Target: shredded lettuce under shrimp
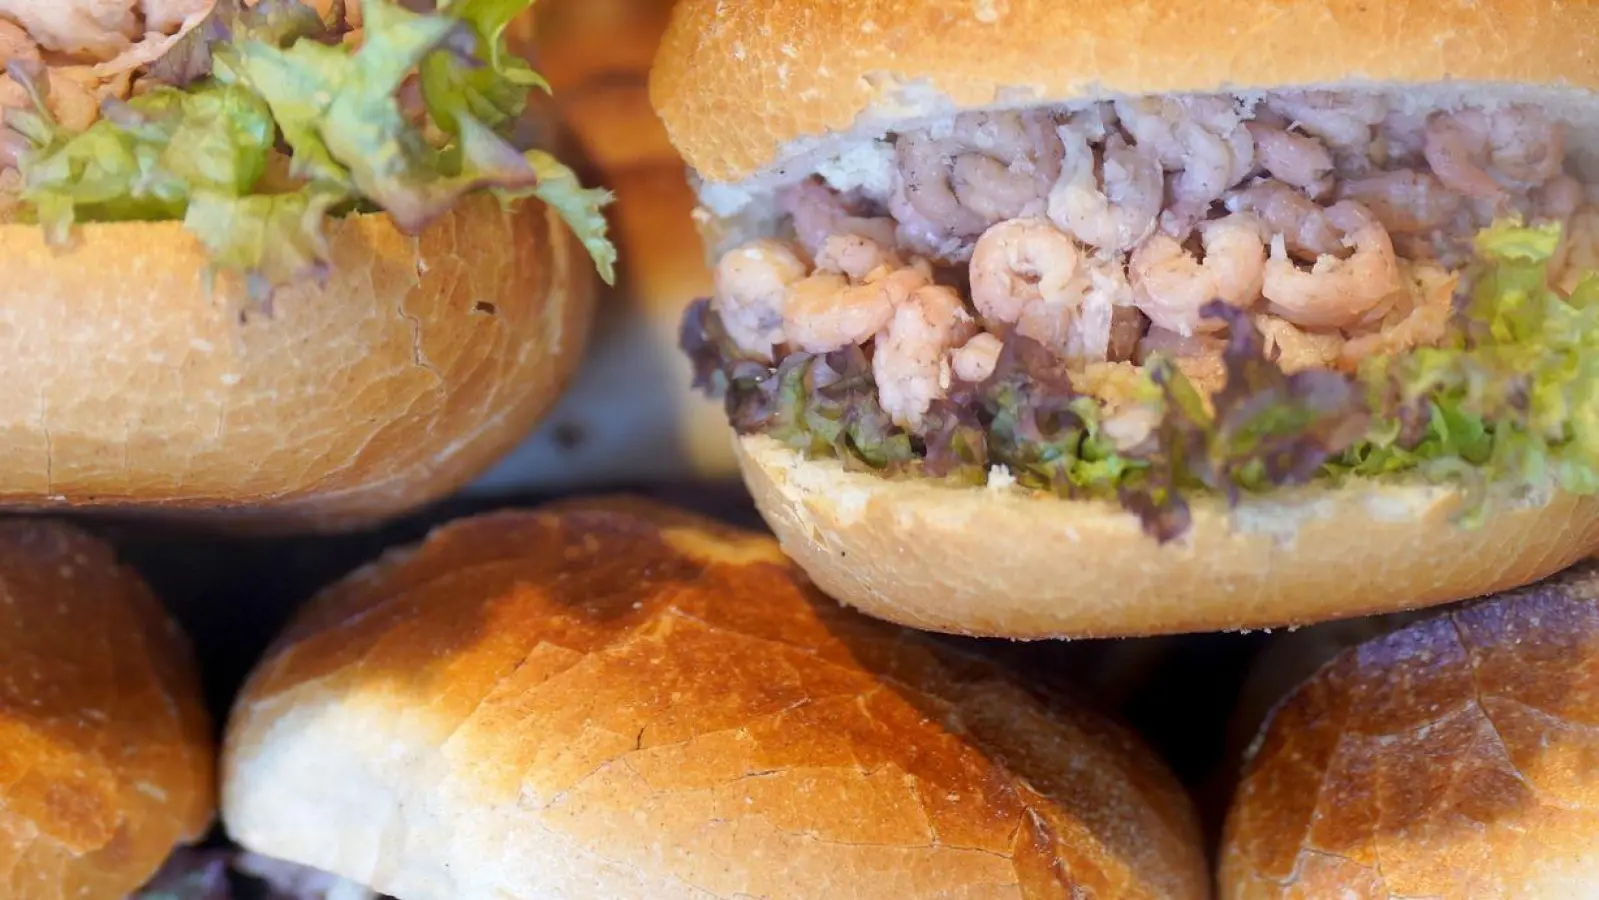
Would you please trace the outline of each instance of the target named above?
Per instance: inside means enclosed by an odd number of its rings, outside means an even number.
[[[206,248],[214,270],[238,274],[259,301],[286,285],[324,275],[328,265],[326,229],[329,218],[358,210],[382,210],[407,232],[418,232],[470,192],[488,191],[507,202],[530,196],[546,202],[561,215],[586,247],[603,279],[613,281],[615,256],[602,212],[610,193],[582,187],[572,172],[545,152],[517,150],[504,135],[544,81],[505,46],[504,32],[510,20],[529,9],[534,0],[452,0],[431,14],[412,13],[392,0],[366,0],[360,46],[346,42],[342,2],[327,21],[298,0],[268,0],[246,7],[241,0],[220,0],[210,15],[146,73],[136,97],[107,105],[103,116],[83,132],[69,132],[49,115],[43,94],[48,81],[23,65],[11,71],[34,95],[33,109],[7,111],[6,122],[32,145],[20,158],[22,216],[40,222],[52,242],[64,242],[79,222],[181,220]],[[421,110],[407,110],[398,99],[413,78],[420,83]]]
[[[916,438],[895,427],[858,428],[840,441],[833,424],[816,429],[818,403],[833,411],[819,419],[830,424],[853,415],[880,422],[875,385],[869,377],[829,381],[830,393],[782,388],[790,359],[774,367],[749,359],[728,338],[707,301],[700,301],[685,320],[683,343],[706,390],[724,395],[732,423],[740,433],[775,433],[795,449],[883,472],[983,484],[992,466],[1004,466],[1022,485],[1066,497],[1114,499],[1140,517],[1147,533],[1164,542],[1180,537],[1188,530],[1190,501],[1205,494],[1237,499],[1300,483],[1402,475],[1465,486],[1473,498],[1461,516],[1467,526],[1489,510],[1491,485],[1501,492],[1543,492],[1552,487],[1583,495],[1599,491],[1599,273],[1588,273],[1569,294],[1552,286],[1550,268],[1561,239],[1560,227],[1501,222],[1479,234],[1446,337],[1440,344],[1396,356],[1371,358],[1355,375],[1317,369],[1288,374],[1268,355],[1263,337],[1248,317],[1218,302],[1204,311],[1229,325],[1225,387],[1208,402],[1169,361],[1154,359],[1144,369],[1140,391],[1158,423],[1145,440],[1121,450],[1103,432],[1104,409],[1047,349],[1012,333],[993,375],[981,384],[957,384],[929,410],[925,435]]]

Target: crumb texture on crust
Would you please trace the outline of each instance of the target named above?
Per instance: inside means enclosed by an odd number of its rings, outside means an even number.
[[[1355,898],[1567,898],[1591,896],[1599,889],[1599,567],[1590,562],[1551,580],[1414,624],[1342,653],[1286,699],[1268,722],[1231,808],[1221,863],[1222,897],[1231,899],[1339,897]]]
[[[201,838],[215,816],[215,756],[212,735],[188,643],[138,576],[118,564],[110,547],[66,525],[17,520],[0,523],[0,895],[16,900],[121,900],[155,873],[174,846]]]
[[[1465,496],[1452,488],[1369,481],[1334,490],[1318,487],[1285,489],[1231,511],[1220,497],[1195,501],[1190,534],[1164,547],[1142,533],[1138,518],[1111,502],[1066,501],[1021,489],[975,488],[847,471],[835,460],[808,460],[767,436],[739,438],[741,465],[757,506],[785,549],[826,593],[875,616],[922,629],[1013,638],[1102,637],[1274,627],[1435,605],[1522,585],[1559,571],[1599,548],[1599,497],[1555,493],[1540,503],[1515,505],[1506,498],[1481,527],[1463,528],[1455,523]]]
[[[1375,3],[1364,0],[1225,0],[1200,5],[1164,1],[1132,5],[1106,0],[774,0],[760,3],[681,0],[658,53],[652,79],[652,101],[687,162],[709,181],[741,181],[774,163],[792,142],[963,109],[1068,102],[1109,95],[1268,89],[1286,85],[1488,83],[1546,86],[1574,95],[1592,119],[1599,72],[1591,61],[1599,45],[1599,6],[1562,0],[1482,0],[1468,4],[1421,0]]]
[[[1049,707],[984,661],[850,612],[822,596],[785,560],[772,540],[622,499],[487,516],[446,526],[418,547],[393,554],[324,592],[284,635],[241,695],[230,723],[224,765],[224,816],[231,835],[257,852],[319,867],[404,897],[466,900],[575,897],[1054,897],[1081,891],[1097,897],[1201,898],[1209,889],[1193,812],[1174,780],[1127,732],[1066,701]]]
[[[70,250],[49,248],[36,226],[0,226],[8,277],[0,295],[0,377],[17,387],[0,394],[0,439],[8,449],[0,471],[0,503],[15,508],[111,508],[195,517],[272,519],[297,526],[324,526],[394,514],[446,494],[480,472],[522,438],[562,389],[586,343],[592,311],[592,273],[581,247],[551,209],[531,200],[506,212],[490,196],[471,197],[415,238],[401,233],[381,214],[330,223],[331,275],[324,286],[304,285],[282,292],[268,314],[250,313],[237,285],[223,279],[214,293],[205,290],[203,250],[178,222],[80,225]]]

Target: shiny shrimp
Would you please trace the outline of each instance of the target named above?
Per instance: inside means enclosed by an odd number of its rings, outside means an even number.
[[[1266,98],[1265,106],[1307,133],[1321,139],[1334,153],[1364,161],[1372,142],[1374,129],[1388,114],[1387,102],[1382,98],[1374,95],[1311,90],[1279,93]]]
[[[812,353],[825,353],[848,346],[864,344],[888,324],[897,306],[929,281],[921,271],[907,268],[884,273],[863,283],[851,284],[840,274],[829,272],[817,272],[790,285],[783,298],[782,319],[787,340],[801,350]]]
[[[1249,174],[1254,162],[1254,143],[1231,99],[1201,96],[1197,98],[1144,98],[1117,102],[1116,109],[1121,122],[1133,136],[1137,145],[1153,152],[1166,170],[1175,173],[1170,186],[1171,202],[1161,221],[1161,229],[1176,237],[1184,238],[1205,214],[1212,203]]]
[[[980,332],[974,335],[961,346],[951,352],[951,368],[955,378],[968,383],[980,383],[988,379],[995,371],[1003,345],[999,337],[987,332]]]
[[[1103,260],[1085,258],[1071,237],[1042,218],[1005,221],[988,230],[979,240],[970,265],[972,297],[979,314],[990,323],[1013,326],[1024,335],[1044,343],[1063,356],[1090,360],[1106,359],[1114,310],[1132,300],[1122,267]]]
[[[921,433],[925,414],[932,402],[946,395],[950,376],[949,352],[967,341],[978,329],[955,290],[943,286],[927,285],[916,290],[896,308],[885,329],[877,336],[872,362],[881,405],[895,423],[914,433]]]
[[[1306,192],[1313,197],[1321,196],[1332,186],[1334,162],[1328,149],[1314,138],[1262,123],[1252,122],[1246,126],[1255,142],[1257,162],[1270,176]]]
[[[1506,196],[1510,188],[1525,190],[1542,184],[1560,173],[1565,157],[1564,131],[1561,125],[1542,112],[1531,107],[1515,106],[1489,112],[1474,110],[1435,114],[1427,122],[1424,157],[1443,184],[1470,197],[1495,200]]]
[[[1198,260],[1173,238],[1159,233],[1134,251],[1128,268],[1134,290],[1134,304],[1159,328],[1185,335],[1201,331],[1215,331],[1224,326],[1221,322],[1201,319],[1200,309],[1217,298],[1235,307],[1248,308],[1260,298],[1265,258],[1264,236],[1259,220],[1249,213],[1237,213],[1199,226],[1205,259]]]
[[[1412,170],[1396,170],[1342,182],[1338,198],[1358,201],[1369,210],[1390,233],[1405,234],[1423,234],[1447,227],[1461,211],[1463,197],[1447,188],[1433,175]]]
[[[1164,201],[1164,185],[1160,164],[1154,156],[1113,135],[1107,141],[1103,155],[1102,178],[1096,175],[1096,159],[1085,135],[1071,128],[1060,129],[1065,155],[1061,177],[1049,195],[1048,216],[1055,224],[1084,243],[1111,253],[1124,251],[1138,244],[1153,232]]]
[[[1043,111],[1020,113],[975,113],[958,116],[949,136],[905,135],[896,142],[896,158],[899,169],[898,185],[890,200],[890,211],[901,224],[901,236],[920,254],[946,260],[963,259],[970,251],[970,241],[996,221],[1042,213],[1046,195],[1059,176],[1062,151],[1054,119]]]
[[[1299,326],[1314,328],[1347,327],[1361,322],[1393,296],[1401,283],[1395,251],[1388,233],[1371,212],[1353,201],[1342,201],[1327,210],[1329,220],[1343,231],[1353,251],[1346,259],[1328,255],[1320,256],[1309,270],[1302,269],[1287,256],[1280,239],[1273,242],[1271,257],[1266,264],[1263,292],[1271,307],[1271,312]]]
[[[1307,195],[1279,181],[1264,180],[1230,193],[1225,200],[1229,212],[1253,212],[1263,223],[1267,235],[1282,235],[1288,251],[1297,256],[1311,260],[1322,254],[1335,254],[1343,251],[1342,236],[1326,219],[1326,211]]]
[[[826,241],[833,236],[857,236],[881,246],[893,246],[895,239],[895,222],[889,217],[857,216],[850,210],[842,197],[818,180],[810,179],[784,192],[783,203],[790,216],[799,242],[814,258],[821,252]]]
[[[720,315],[730,337],[739,348],[769,361],[775,347],[786,343],[783,316],[784,297],[789,287],[806,276],[807,266],[787,244],[771,240],[757,240],[734,249],[721,257],[715,269],[713,306]]]

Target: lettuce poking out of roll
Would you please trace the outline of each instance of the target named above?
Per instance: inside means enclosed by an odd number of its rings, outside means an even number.
[[[76,134],[60,126],[47,111],[47,83],[37,68],[13,64],[9,70],[34,96],[33,109],[7,111],[6,123],[29,143],[19,157],[24,215],[37,220],[53,242],[64,242],[77,222],[182,220],[206,248],[214,269],[243,276],[253,297],[265,301],[279,287],[324,275],[329,264],[326,231],[328,218],[358,211],[385,211],[405,232],[418,232],[468,193],[487,190],[504,201],[535,196],[559,212],[587,248],[602,278],[613,281],[615,254],[602,212],[611,195],[583,187],[568,169],[542,150],[518,150],[506,136],[543,80],[505,47],[505,26],[534,0],[442,0],[433,14],[412,13],[391,0],[366,0],[361,40],[349,42],[341,3],[326,21],[298,0],[263,0],[247,8],[241,0],[220,0],[210,15],[180,39],[140,77],[131,100],[107,101],[97,122]]]
[[[1464,509],[1467,525],[1488,510],[1490,484],[1510,494],[1538,494],[1554,487],[1581,494],[1599,492],[1599,274],[1589,273],[1568,293],[1550,285],[1549,272],[1562,236],[1558,225],[1530,227],[1506,221],[1479,233],[1445,339],[1437,346],[1371,359],[1354,375],[1319,369],[1286,374],[1268,354],[1265,340],[1247,316],[1216,302],[1205,313],[1229,322],[1225,387],[1207,403],[1176,367],[1158,358],[1143,369],[1137,391],[1148,433],[1110,439],[1107,411],[1049,350],[1011,334],[992,377],[980,384],[957,384],[930,409],[924,438],[885,425],[871,377],[848,377],[865,363],[793,354],[775,368],[741,356],[705,300],[685,320],[683,340],[702,386],[725,397],[731,421],[741,434],[765,433],[804,453],[841,458],[853,467],[981,485],[997,465],[1022,485],[1070,498],[1112,498],[1140,517],[1148,534],[1166,542],[1187,533],[1192,499],[1207,494],[1237,499],[1299,484],[1401,474],[1464,486],[1475,500]]]

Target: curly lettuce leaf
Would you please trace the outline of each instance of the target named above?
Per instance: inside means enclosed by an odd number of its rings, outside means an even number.
[[[1382,474],[1413,469],[1431,478],[1465,483],[1480,495],[1487,485],[1536,490],[1552,484],[1580,494],[1599,491],[1599,276],[1588,274],[1568,295],[1550,285],[1549,268],[1560,242],[1559,225],[1532,227],[1504,221],[1482,232],[1476,240],[1476,262],[1465,272],[1457,316],[1447,341],[1392,360],[1373,360],[1362,372],[1362,379],[1386,400],[1382,429],[1332,467],[1335,473]],[[1471,518],[1480,517],[1486,510],[1479,502],[1468,509]]]
[[[504,34],[511,22],[531,7],[534,0],[445,0],[439,4],[441,10],[459,19],[469,27],[482,62],[457,55],[437,54],[423,61],[420,71],[423,95],[436,122],[447,132],[459,134],[461,118],[471,117],[496,129],[520,116],[527,107],[529,89],[549,90],[549,84],[524,61],[507,50]]]
[[[190,201],[184,223],[210,252],[213,268],[247,273],[247,287],[252,296],[270,296],[270,286],[309,278],[324,282],[329,270],[329,247],[323,225],[331,209],[348,199],[342,191],[313,183],[293,193],[263,194],[241,196],[221,192],[199,191]]]
[[[602,210],[614,200],[614,196],[608,189],[584,188],[571,170],[545,151],[531,150],[524,155],[536,176],[536,183],[529,193],[557,211],[588,251],[602,279],[608,284],[615,282],[616,249],[607,236],[609,226]]]
[[[233,86],[213,83],[188,91],[160,88],[109,108],[106,115],[81,134],[69,135],[54,127],[43,114],[31,113],[24,126],[35,145],[23,169],[22,195],[55,243],[64,242],[74,221],[117,221],[180,218],[196,190],[230,192],[246,190],[264,175],[275,138],[270,112],[256,95]],[[18,117],[8,116],[8,123],[18,123]]]
[[[240,0],[217,0],[210,13],[201,23],[178,40],[163,57],[151,65],[147,77],[156,82],[178,87],[185,87],[213,74],[214,56],[219,50],[226,53],[230,44],[247,40],[261,41],[276,46],[286,46],[302,38],[334,42],[348,30],[343,0],[334,3],[326,20],[312,8],[296,0],[258,0],[251,6]]]
[[[18,78],[34,95],[34,110],[8,112],[6,121],[33,146],[22,154],[24,216],[31,213],[57,242],[79,221],[185,220],[207,247],[215,268],[240,274],[261,303],[279,288],[326,271],[325,219],[352,209],[381,209],[406,231],[419,231],[469,193],[485,189],[505,201],[536,196],[562,215],[590,252],[603,279],[613,282],[615,253],[601,209],[612,200],[608,192],[588,189],[548,154],[520,151],[494,128],[506,120],[482,109],[474,97],[511,98],[501,109],[519,109],[530,88],[543,83],[503,48],[504,26],[532,0],[445,3],[437,14],[412,13],[393,2],[364,3],[364,40],[358,49],[338,41],[344,30],[342,2],[325,20],[297,0],[264,0],[254,6],[223,0],[141,84],[141,93],[79,134],[65,134],[46,113],[43,79]],[[403,110],[397,95],[433,60],[448,61],[453,70],[471,74],[450,91],[435,90],[423,110]]]

